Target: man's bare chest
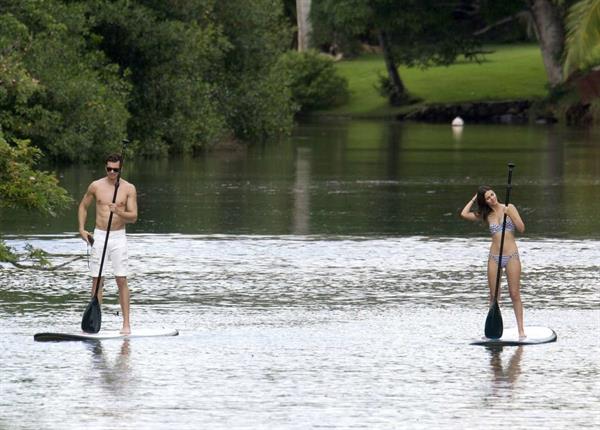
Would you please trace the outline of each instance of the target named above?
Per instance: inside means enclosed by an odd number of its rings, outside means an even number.
[[[96,191],[96,201],[97,205],[107,205],[113,201],[114,191],[114,187],[102,187]],[[116,199],[116,203],[119,205],[124,205],[127,200],[127,191],[125,187],[121,186],[118,191]]]

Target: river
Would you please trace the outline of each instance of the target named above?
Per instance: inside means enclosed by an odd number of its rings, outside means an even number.
[[[179,328],[180,337],[93,342],[37,343],[32,340],[36,331],[76,331],[89,295],[85,244],[76,237],[75,205],[55,219],[6,210],[0,213],[0,231],[9,246],[23,252],[26,242],[55,254],[55,264],[80,256],[79,260],[53,272],[15,269],[7,264],[0,266],[0,429],[166,429],[442,428],[597,428],[600,424],[600,334],[600,221],[600,135],[595,131],[531,126],[466,126],[460,135],[445,125],[330,120],[302,123],[291,138],[275,144],[167,160],[126,160],[124,177],[137,185],[140,221],[129,228],[133,326]],[[552,327],[558,334],[557,343],[492,350],[468,344],[481,335],[487,309],[485,267],[490,238],[484,226],[463,222],[457,214],[481,183],[491,184],[504,198],[508,162],[515,162],[512,197],[528,228],[518,239],[523,266],[522,287],[526,324]],[[56,168],[63,184],[78,201],[90,181],[102,175],[102,165]],[[115,283],[108,275],[103,327],[120,327]],[[504,292],[501,304],[505,327],[515,326],[509,296]]]

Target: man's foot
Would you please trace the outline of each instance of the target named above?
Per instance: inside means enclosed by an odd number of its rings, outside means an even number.
[[[131,334],[131,330],[129,325],[124,325],[120,331],[120,333],[124,335],[128,335]]]

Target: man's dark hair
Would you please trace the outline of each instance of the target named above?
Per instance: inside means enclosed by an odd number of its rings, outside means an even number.
[[[105,161],[105,163],[112,162],[122,162],[122,156],[119,154],[114,153],[109,155],[108,155]]]

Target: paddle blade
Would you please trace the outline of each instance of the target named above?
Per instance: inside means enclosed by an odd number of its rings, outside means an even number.
[[[485,336],[490,339],[498,339],[502,336],[503,332],[503,323],[501,314],[499,306],[497,301],[495,301],[490,307],[485,323]]]
[[[89,304],[87,306],[84,312],[81,325],[82,330],[87,333],[99,333],[101,326],[101,309],[100,304],[97,297],[93,297]]]

